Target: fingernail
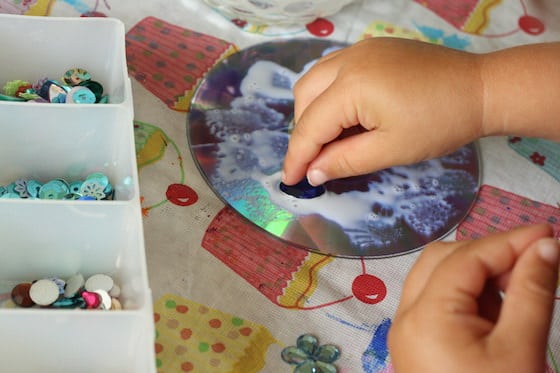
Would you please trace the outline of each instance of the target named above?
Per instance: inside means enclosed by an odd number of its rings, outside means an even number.
[[[324,184],[328,179],[324,172],[318,169],[313,169],[309,170],[307,175],[308,181],[312,186],[318,186]]]
[[[559,245],[557,239],[550,238],[541,239],[538,243],[538,253],[541,258],[546,261],[555,266],[557,266],[559,261],[560,255]]]

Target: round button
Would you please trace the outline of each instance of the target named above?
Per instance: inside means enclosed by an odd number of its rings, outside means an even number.
[[[83,286],[84,286],[85,282],[84,277],[80,274],[76,274],[68,279],[66,282],[66,286],[64,292],[64,296],[68,298],[74,297]]]
[[[31,307],[36,303],[31,299],[30,294],[31,283],[20,283],[14,287],[11,293],[11,297],[15,304],[21,307],[25,307],[26,308]]]
[[[89,292],[100,290],[105,290],[103,291],[109,292],[115,283],[111,277],[104,274],[97,274],[92,276],[87,279],[85,285],[85,289]]]
[[[42,279],[33,283],[30,288],[29,294],[34,303],[41,306],[47,306],[52,304],[58,299],[59,295],[59,288],[57,284],[51,280],[46,279]]]

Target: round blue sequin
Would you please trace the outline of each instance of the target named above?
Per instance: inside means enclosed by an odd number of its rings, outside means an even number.
[[[10,192],[6,193],[1,196],[0,195],[0,199],[20,199],[21,197],[16,193],[15,193]]]
[[[44,199],[63,199],[69,192],[69,188],[66,182],[60,179],[56,179],[48,182],[44,184],[41,188],[39,192],[39,198]]]
[[[83,182],[84,181],[74,181],[69,184],[69,189],[71,194],[79,194],[81,186],[82,186]]]
[[[94,93],[89,89],[85,87],[78,86],[72,88],[68,93],[65,101],[66,103],[85,104],[92,104],[96,102],[96,97]]]
[[[112,199],[114,193],[114,189],[107,176],[100,172],[96,172],[87,176],[85,180],[79,180],[69,183],[62,179],[54,179],[43,184],[36,180],[30,179],[19,179],[5,186],[0,186],[0,197],[7,199],[10,198],[49,199],[64,200],[91,200]]]
[[[35,180],[30,179],[32,180],[27,180],[26,186],[27,190],[27,192],[30,198],[38,198],[39,194],[39,192],[43,184]]]

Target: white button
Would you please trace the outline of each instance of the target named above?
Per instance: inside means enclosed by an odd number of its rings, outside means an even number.
[[[85,282],[84,277],[80,274],[76,274],[68,279],[66,283],[65,292],[64,290],[64,295],[66,298],[70,298],[74,297],[79,290],[83,287]]]
[[[42,306],[47,306],[53,303],[58,299],[59,295],[59,288],[57,284],[51,280],[46,279],[42,279],[33,283],[30,289],[29,295],[35,304]]]
[[[109,292],[114,285],[114,281],[111,277],[104,274],[97,274],[88,278],[85,283],[85,289],[90,292],[93,292],[97,290],[103,290]]]

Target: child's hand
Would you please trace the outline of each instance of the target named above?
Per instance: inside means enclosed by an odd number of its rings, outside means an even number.
[[[482,91],[477,55],[461,52],[430,44],[395,38],[372,38],[323,57],[297,83],[294,89],[296,125],[291,137],[284,167],[283,182],[293,185],[306,175],[314,186],[331,179],[366,173],[392,166],[413,163],[446,154],[482,136]],[[366,130],[358,134],[336,141],[343,130],[360,125]]]
[[[558,262],[559,248],[558,241],[552,238],[551,228],[545,225],[517,228],[509,232],[496,234],[480,240],[449,243],[434,243],[424,251],[411,271],[405,283],[399,307],[389,334],[389,346],[395,372],[455,372],[506,372],[541,373],[545,371],[546,349],[558,276]],[[506,292],[502,302],[498,290]]]

